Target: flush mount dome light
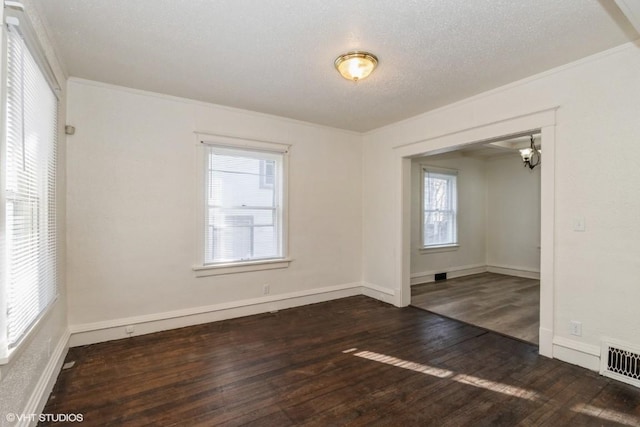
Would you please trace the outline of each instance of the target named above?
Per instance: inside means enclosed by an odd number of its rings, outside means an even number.
[[[370,75],[372,71],[376,68],[378,61],[377,57],[371,53],[358,51],[353,51],[339,56],[334,63],[335,67],[344,78],[349,80],[356,81],[363,79]]]

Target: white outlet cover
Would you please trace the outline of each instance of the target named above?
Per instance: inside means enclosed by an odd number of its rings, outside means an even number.
[[[575,321],[571,321],[570,324],[570,334],[576,336],[582,336],[582,326],[581,322]]]
[[[582,232],[584,232],[586,228],[585,222],[585,218],[583,217],[575,217],[573,220],[573,231]]]

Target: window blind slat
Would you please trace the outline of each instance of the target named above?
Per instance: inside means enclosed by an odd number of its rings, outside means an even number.
[[[7,34],[7,81],[5,198],[6,261],[5,284],[7,296],[7,339],[9,347],[15,346],[30,327],[53,301],[57,294],[56,272],[56,202],[55,197],[56,179],[57,99],[46,78],[18,30],[9,24]]]

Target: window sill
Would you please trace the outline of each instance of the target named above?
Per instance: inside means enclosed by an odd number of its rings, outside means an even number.
[[[54,299],[47,308],[45,308],[38,318],[30,327],[20,340],[17,345],[11,348],[5,348],[0,350],[0,366],[6,365],[11,363],[13,359],[17,358],[18,356],[22,354],[23,350],[29,346],[43,323],[53,309],[57,302],[59,295],[56,294]]]
[[[196,277],[202,277],[222,275],[264,270],[278,269],[287,268],[292,261],[289,257],[282,259],[275,259],[255,261],[239,262],[221,264],[198,266],[194,266],[193,268]]]
[[[458,250],[460,245],[458,244],[453,244],[451,245],[442,245],[436,246],[422,247],[418,248],[420,253],[423,254],[434,253],[445,252],[456,251]]]

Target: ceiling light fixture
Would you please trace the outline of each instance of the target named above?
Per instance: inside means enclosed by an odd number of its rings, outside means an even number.
[[[347,80],[351,80],[356,82],[369,76],[376,67],[378,63],[377,57],[371,53],[359,51],[352,51],[337,57],[334,64],[339,73]]]
[[[532,135],[530,138],[530,148],[519,149],[524,165],[532,169],[539,165],[541,160],[541,150],[535,147],[534,141],[534,137]]]

